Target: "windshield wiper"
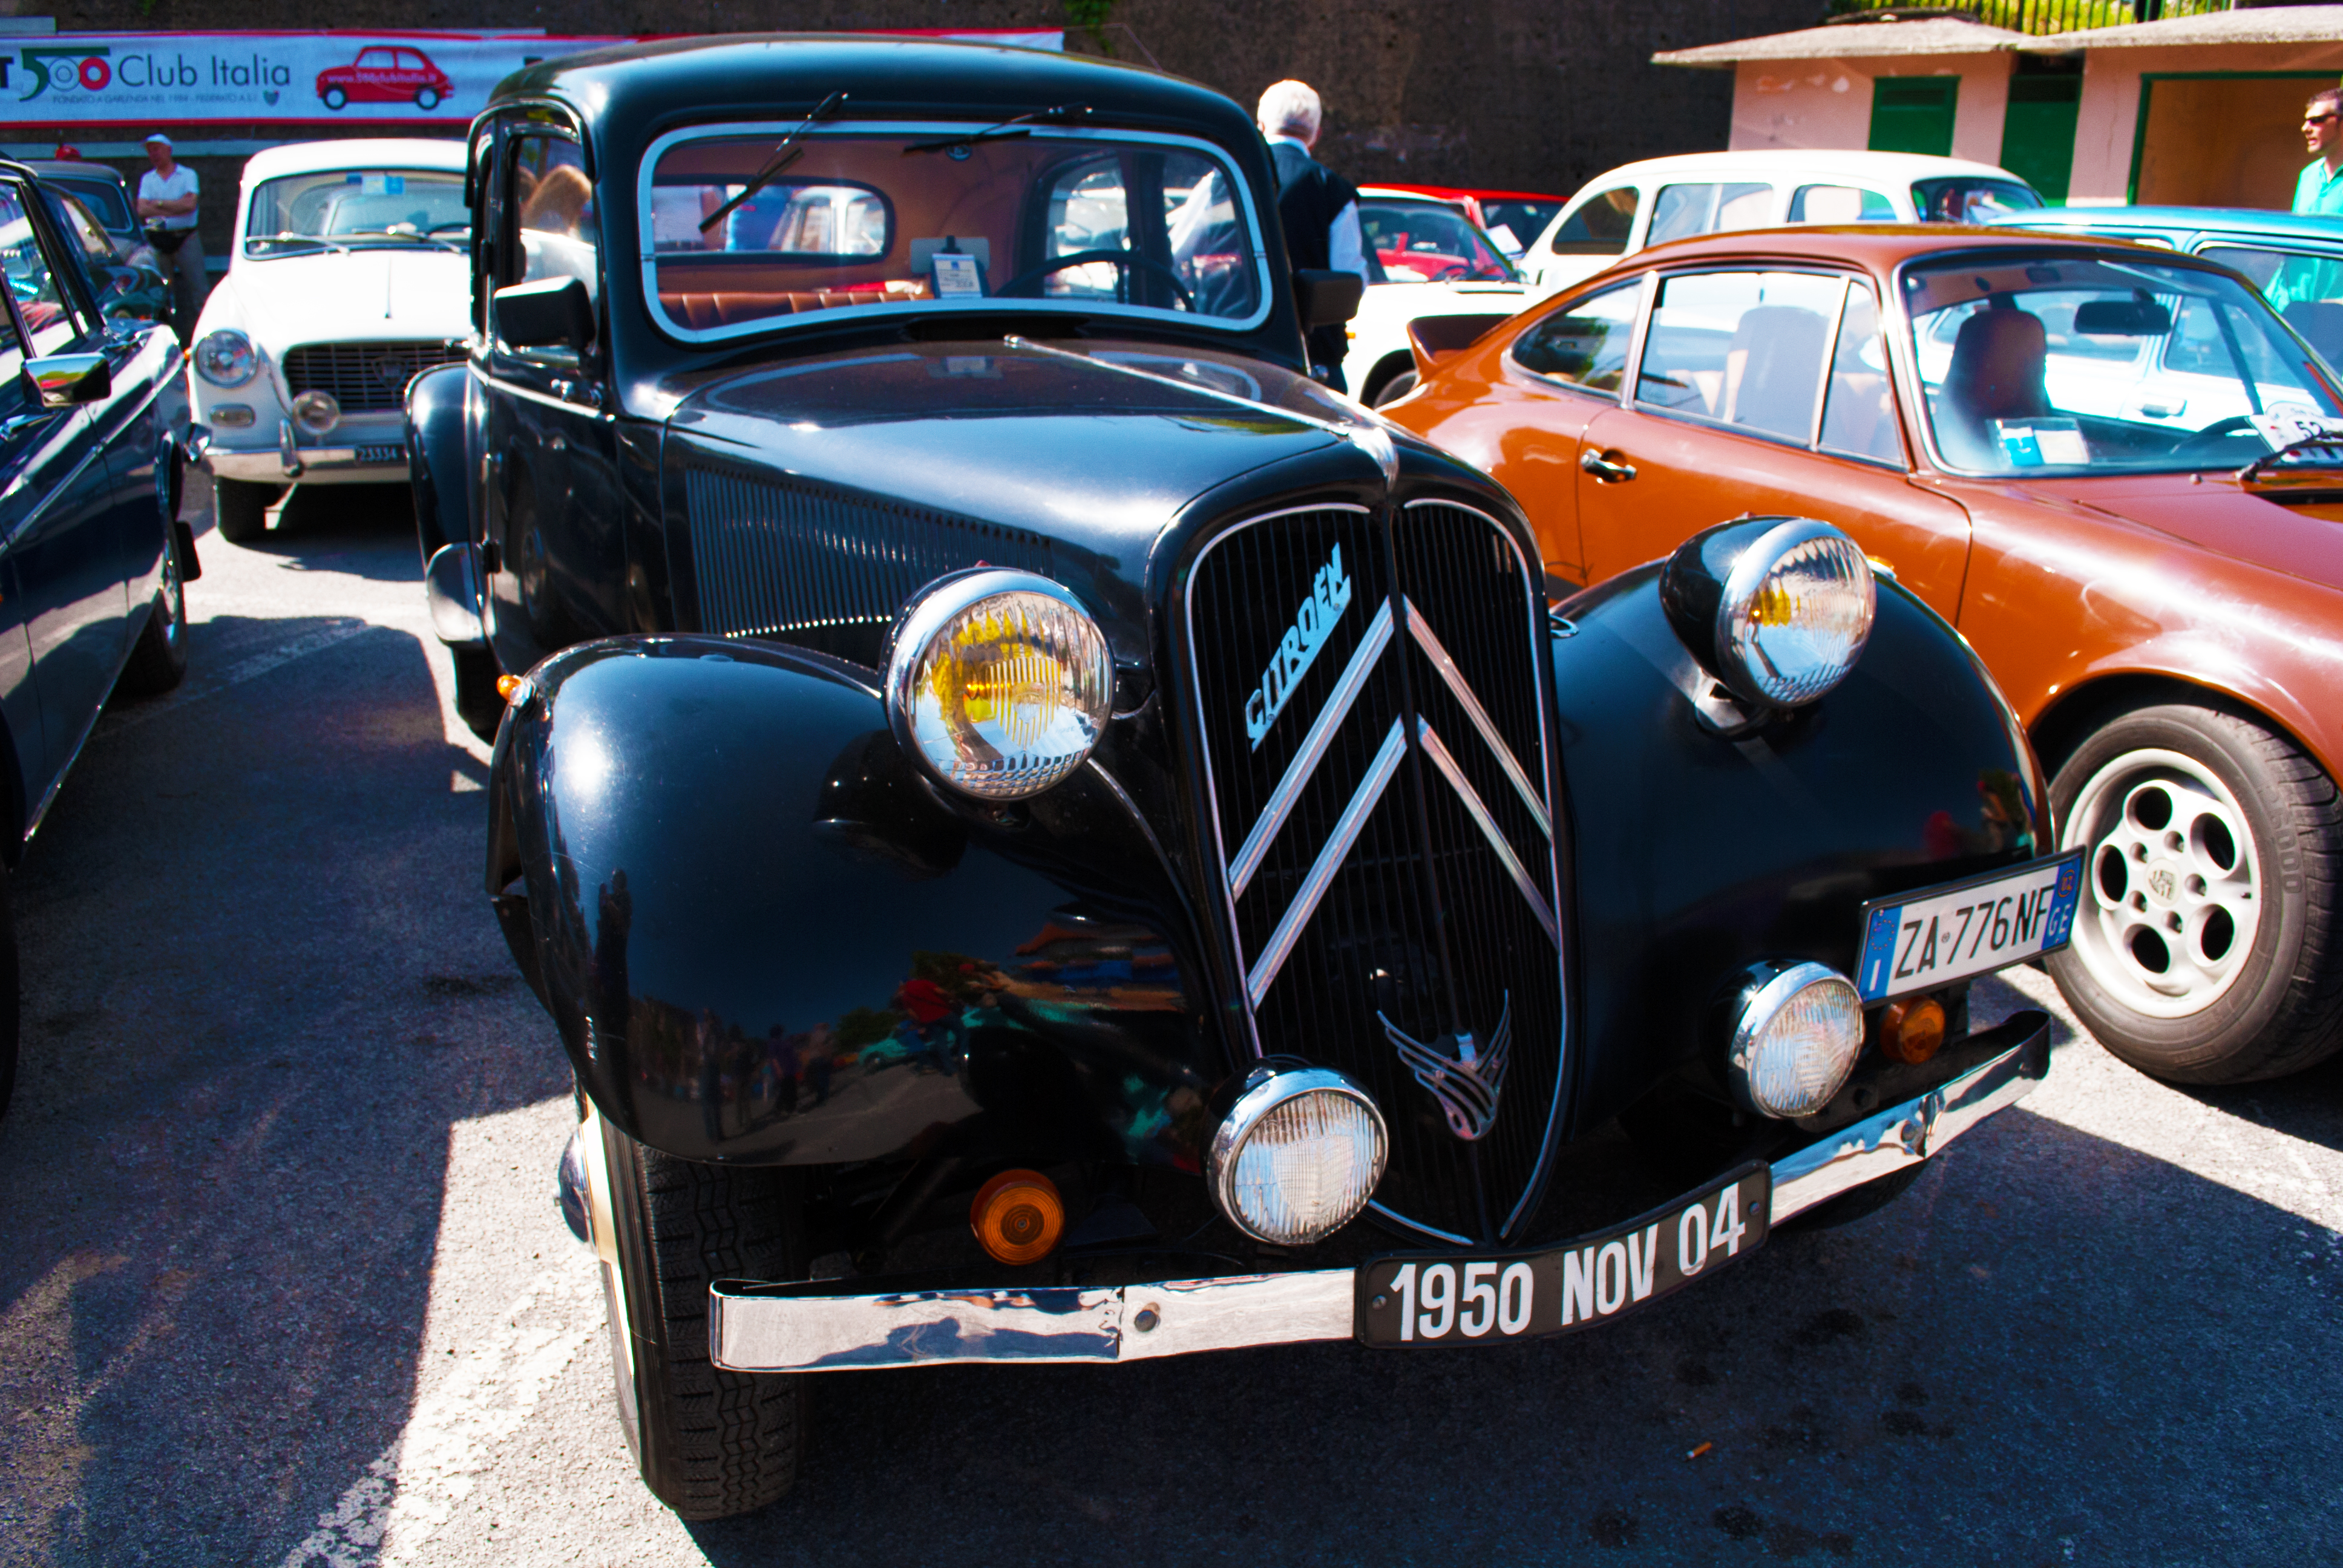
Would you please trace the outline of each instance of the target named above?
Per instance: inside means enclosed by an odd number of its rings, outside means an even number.
[[[978,132],[910,144],[902,149],[904,155],[946,150],[988,140],[1031,136],[1032,122],[1088,116],[1093,111],[1087,103],[1069,103],[1021,115]]]
[[[698,231],[703,235],[759,193],[803,155],[798,139],[816,122],[826,117],[848,99],[844,90],[833,91],[812,109],[803,120],[777,144],[766,162],[737,196],[729,200],[700,222]]]
[[[399,230],[347,230],[340,237],[347,239],[386,240],[397,243],[435,246],[463,254],[468,248],[456,242],[427,235]]]
[[[2236,477],[2239,482],[2251,482],[2296,455],[2319,454],[2317,460],[2295,465],[2305,467],[2343,467],[2343,430],[2301,437],[2265,455],[2237,471]]]

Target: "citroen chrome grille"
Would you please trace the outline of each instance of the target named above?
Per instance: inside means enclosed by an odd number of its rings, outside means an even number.
[[[1190,655],[1228,920],[1257,1049],[1340,1068],[1367,1085],[1390,1119],[1393,1155],[1376,1207],[1415,1230],[1457,1240],[1497,1240],[1518,1230],[1538,1189],[1558,1099],[1564,1045],[1561,902],[1539,666],[1545,650],[1542,580],[1493,519],[1448,503],[1412,503],[1385,518],[1357,507],[1329,506],[1282,512],[1243,523],[1207,547],[1186,589]]]

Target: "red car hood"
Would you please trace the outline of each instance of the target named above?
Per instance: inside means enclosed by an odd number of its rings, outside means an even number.
[[[2280,491],[2252,491],[2224,474],[2206,476],[2200,484],[2183,475],[2036,481],[2011,487],[2056,505],[2080,507],[2138,524],[2220,555],[2332,588],[2343,588],[2343,502],[2331,499],[2286,504]]]

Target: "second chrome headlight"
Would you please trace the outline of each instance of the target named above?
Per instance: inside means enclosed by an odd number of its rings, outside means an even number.
[[[1837,528],[1811,518],[1747,518],[1704,531],[1678,548],[1663,573],[1662,594],[1673,624],[1703,663],[1741,699],[1777,709],[1817,700],[1853,669],[1866,644],[1876,613],[1876,589],[1871,568],[1858,545]]]
[[[980,800],[1009,800],[1033,795],[1056,784],[1090,755],[1111,716],[1113,671],[1106,639],[1089,613],[1066,589],[1045,578],[1012,570],[982,570],[950,578],[927,590],[898,624],[888,664],[886,686],[890,719],[899,740],[942,782]]]

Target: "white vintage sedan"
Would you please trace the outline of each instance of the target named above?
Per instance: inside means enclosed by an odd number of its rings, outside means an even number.
[[[217,531],[229,541],[250,541],[266,528],[266,508],[292,483],[407,483],[402,404],[407,383],[419,371],[459,357],[468,329],[469,215],[464,193],[465,146],[458,140],[355,139],[284,146],[254,155],[244,170],[230,268],[204,307],[189,363],[194,419],[210,431],[205,461],[216,478]]]
[[[1410,323],[1428,316],[1477,318],[1475,332],[1517,312],[1527,304],[1531,291],[1491,237],[1473,224],[1459,203],[1370,186],[1361,190],[1359,206],[1370,276],[1359,309],[1347,327],[1348,345],[1342,368],[1350,395],[1371,407],[1394,400],[1414,387],[1415,367],[1407,336]]]

